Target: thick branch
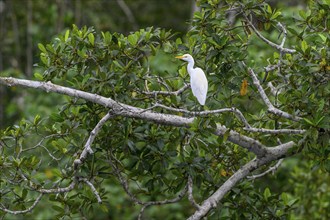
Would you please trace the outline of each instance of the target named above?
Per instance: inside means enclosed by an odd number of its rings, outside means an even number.
[[[104,97],[99,95],[86,92],[62,86],[57,85],[50,82],[43,82],[28,80],[18,79],[10,77],[0,77],[0,83],[5,85],[12,86],[18,85],[43,90],[47,92],[53,92],[67,95],[73,97],[80,98],[103,106],[112,109],[112,113],[118,115],[141,119],[155,122],[161,124],[171,125],[179,127],[189,126],[193,122],[193,118],[186,118],[178,116],[167,114],[163,114],[155,112],[150,111],[146,111],[143,109],[131,106],[118,102],[114,101],[113,99]]]
[[[306,130],[296,129],[273,129],[257,128],[242,128],[246,131],[251,132],[263,133],[270,134],[302,134],[306,132]]]
[[[160,124],[172,125],[178,127],[188,127],[193,123],[194,117],[183,117],[174,115],[159,113],[144,109],[131,106],[115,101],[110,98],[106,98],[102,96],[62,86],[56,85],[50,82],[41,82],[29,80],[18,79],[10,77],[0,77],[0,84],[10,85],[8,86],[18,85],[49,91],[67,95],[78,98],[81,98],[91,102],[96,103],[111,109],[111,114],[141,119],[149,121],[153,121]],[[228,136],[228,141],[232,142],[241,146],[256,154],[259,158],[266,154],[266,147],[256,140],[240,134],[237,132],[230,130]],[[270,102],[252,70],[252,75],[260,93],[262,94],[262,98],[266,100],[269,104],[271,108],[269,111],[275,111],[275,113],[280,113],[290,118],[294,117],[275,108]],[[215,111],[223,112],[224,111],[228,111],[233,112],[244,120],[244,116],[236,108],[230,108],[226,109],[223,109],[211,111],[205,111],[203,114],[215,113]],[[225,135],[228,129],[222,125],[218,125],[215,135]],[[85,145],[85,152],[87,155],[88,145]],[[247,122],[246,127],[250,127]],[[77,158],[76,162],[79,162]]]
[[[216,135],[224,136],[227,132],[228,134],[228,138],[227,140],[244,148],[245,148],[250,151],[257,155],[257,157],[262,157],[266,155],[267,153],[267,147],[262,144],[258,141],[249,137],[242,135],[235,131],[229,129],[224,126],[220,125],[217,125],[217,129],[215,132]]]
[[[249,128],[251,127],[246,119],[240,110],[234,107],[230,108],[225,108],[213,110],[199,111],[191,111],[184,109],[180,109],[167,106],[157,103],[151,108],[161,107],[161,108],[175,112],[185,113],[185,114],[193,116],[204,116],[209,115],[218,114],[226,112],[230,112],[234,113],[239,120],[243,123],[245,127]]]
[[[237,171],[214,193],[208,198],[200,205],[200,209],[196,211],[193,215],[188,218],[188,220],[198,220],[202,218],[207,215],[207,214],[211,209],[216,208],[218,204],[223,198],[226,194],[228,192],[241,180],[254,170],[270,162],[278,159],[284,157],[289,149],[296,144],[293,142],[289,142],[278,146],[274,148],[276,150],[269,149],[271,152],[263,157],[261,158],[256,158],[252,160],[246,164]]]

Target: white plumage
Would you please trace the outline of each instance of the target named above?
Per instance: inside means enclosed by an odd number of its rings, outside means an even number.
[[[190,76],[190,81],[191,87],[193,94],[201,105],[205,105],[206,98],[208,89],[208,82],[204,72],[201,68],[194,68],[194,61],[193,57],[189,54],[185,54],[182,56],[177,56],[176,58],[183,60],[187,62],[188,62],[187,69],[188,72]]]

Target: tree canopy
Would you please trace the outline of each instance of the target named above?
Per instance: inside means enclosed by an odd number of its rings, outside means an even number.
[[[18,219],[22,216],[37,219],[54,217],[62,219],[86,218],[163,219],[199,219],[206,217],[213,219],[329,219],[330,125],[329,121],[330,21],[330,2],[326,0],[309,1],[305,8],[281,8],[259,0],[232,1],[200,0],[189,24],[189,32],[180,33],[154,25],[135,29],[144,17],[134,18],[126,14],[134,32],[123,29],[122,33],[74,23],[47,42],[36,43],[40,52],[39,61],[33,68],[33,75],[26,74],[26,80],[8,71],[0,72],[0,87],[29,91],[25,96],[24,116],[0,131],[0,166],[2,170],[0,183],[0,215],[5,219]],[[190,53],[195,59],[196,65],[205,71],[209,85],[205,109],[201,108],[190,90],[186,64],[176,60],[175,55]],[[129,5],[132,9],[141,7],[141,0]],[[174,7],[172,12],[181,11]]]

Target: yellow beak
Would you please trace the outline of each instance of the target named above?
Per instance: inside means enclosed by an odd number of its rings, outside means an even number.
[[[177,56],[174,58],[181,59],[184,57],[182,56]]]

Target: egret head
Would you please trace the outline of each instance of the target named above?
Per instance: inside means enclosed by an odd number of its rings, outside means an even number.
[[[194,61],[192,56],[189,54],[185,54],[181,56],[178,56],[174,57],[182,60],[183,60],[187,62],[191,62]]]

